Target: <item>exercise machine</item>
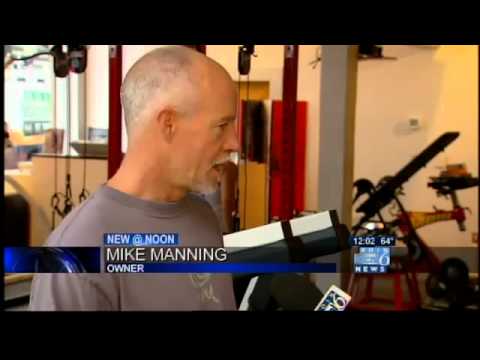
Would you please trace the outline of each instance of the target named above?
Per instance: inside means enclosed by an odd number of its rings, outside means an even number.
[[[376,310],[384,307],[366,305],[377,300],[372,295],[374,277],[393,277],[395,290],[394,308],[401,310],[421,309],[422,303],[417,278],[418,273],[430,273],[426,283],[427,293],[433,298],[446,298],[452,307],[465,306],[474,301],[473,290],[469,285],[468,268],[462,260],[457,258],[449,258],[441,262],[432,250],[418,234],[417,229],[437,222],[455,220],[460,231],[465,231],[466,208],[462,207],[457,196],[457,191],[479,186],[479,179],[473,177],[465,171],[455,174],[446,171],[436,177],[432,177],[427,186],[437,191],[437,195],[449,198],[452,202],[452,208],[448,210],[435,209],[431,212],[407,211],[399,196],[404,195],[402,186],[441,151],[458,138],[459,132],[444,133],[394,176],[383,178],[376,187],[367,179],[359,179],[353,184],[356,189],[355,202],[363,195],[367,195],[368,199],[360,205],[356,211],[364,214],[351,231],[355,234],[394,234],[406,245],[406,254],[392,253],[391,273],[383,275],[352,275],[350,290],[353,294],[358,290],[354,279],[367,278],[367,296],[352,306]],[[405,276],[409,290],[410,299],[408,303],[403,301],[403,295],[400,283],[401,275]],[[391,213],[393,220],[386,221],[380,211],[392,203]]]

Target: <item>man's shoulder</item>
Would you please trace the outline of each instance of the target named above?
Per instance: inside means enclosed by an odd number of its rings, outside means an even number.
[[[210,202],[202,194],[191,193],[192,203],[192,207],[190,215],[199,220],[198,222],[208,227],[213,227],[218,234],[222,233],[220,220],[211,202]],[[219,213],[220,217],[223,214]]]
[[[207,195],[194,193],[190,193],[191,203],[195,211],[195,212],[204,214],[205,215],[209,214],[210,215],[214,218],[216,217],[215,213],[214,206],[215,201],[212,201]]]
[[[190,201],[194,206],[202,208],[210,208],[210,207],[209,203],[204,194],[194,193],[196,192],[192,192],[188,194]]]

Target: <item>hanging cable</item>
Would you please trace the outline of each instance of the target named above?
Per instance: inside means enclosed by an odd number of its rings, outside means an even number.
[[[55,150],[54,163],[55,181],[54,179],[55,192],[51,199],[52,215],[52,231],[55,227],[55,218],[57,214],[61,218],[66,217],[73,207],[71,186],[70,163],[70,135],[71,131],[70,106],[70,86],[69,77],[67,77],[66,82],[67,86],[66,95],[66,140],[67,152],[65,162],[65,174],[66,184],[65,193],[58,192],[58,185],[57,181],[58,173],[58,166],[57,141],[55,141]],[[63,208],[60,207],[60,203],[63,198]],[[55,127],[57,126],[56,117],[55,119]],[[57,140],[56,134],[55,137]]]
[[[246,109],[245,114],[242,114],[243,121],[242,126],[243,133],[242,144],[243,150],[240,154],[240,161],[244,154],[244,176],[245,180],[244,187],[244,196],[243,219],[243,229],[246,229],[246,218],[247,196],[247,176],[248,154],[248,132],[249,106],[249,84],[250,80],[249,76],[251,67],[251,56],[256,56],[254,55],[255,45],[242,45],[239,49],[238,63],[239,77],[239,87],[240,89],[241,75],[247,75],[247,84]],[[240,170],[239,175],[240,177]]]
[[[235,200],[236,208],[233,216],[234,220],[234,232],[240,231],[240,170],[237,173],[237,185],[235,191]],[[240,125],[242,117],[242,111],[241,88],[241,75],[239,71],[237,84],[238,90],[238,103],[239,109],[238,113],[239,115],[237,121],[236,128],[236,132],[237,136],[240,136]],[[242,149],[239,150],[238,160],[236,165],[240,168],[242,153]]]
[[[67,131],[67,139],[66,146],[67,144],[66,167],[66,177],[65,200],[63,214],[64,217],[69,214],[72,208],[73,208],[71,184],[71,152],[70,148],[71,136],[71,100],[70,95],[71,90],[70,85],[70,76],[68,76],[66,80],[67,80],[67,125],[66,123]]]
[[[249,129],[250,111],[249,96],[250,78],[248,73],[247,77],[246,94],[246,114],[244,124],[244,133],[245,155],[244,178],[244,209],[243,207],[244,213],[244,230],[247,228],[246,223],[247,202],[248,184],[248,169],[249,147]]]
[[[40,56],[47,55],[51,55],[51,52],[49,51],[47,52],[41,52],[34,54],[30,56],[24,57],[18,57],[20,58],[15,57],[11,57],[11,61],[28,61]]]
[[[237,136],[241,135],[240,134],[240,129],[241,119],[243,114],[242,109],[241,88],[241,76],[239,72],[238,79],[238,83],[237,81],[238,89],[238,99],[239,113],[240,115],[236,125],[237,127]],[[240,155],[241,157],[241,154]]]
[[[83,182],[82,189],[79,195],[79,203],[81,203],[87,199],[90,194],[86,188],[86,176],[87,170],[86,172],[87,150],[87,144],[88,136],[87,131],[88,133],[86,117],[84,120],[84,134],[83,155]]]
[[[52,232],[55,228],[55,215],[60,212],[58,207],[60,200],[58,192],[58,141],[56,107],[56,77],[54,77],[53,96],[54,101],[53,118],[53,136],[54,166],[54,194],[51,199],[52,215]]]
[[[57,214],[60,218],[64,218],[66,215],[67,206],[65,206],[68,202],[68,190],[65,194],[58,191],[58,169],[59,135],[57,127],[56,105],[55,105],[54,126],[54,178],[54,193],[51,199],[52,215],[52,232],[55,228],[56,224],[56,218]],[[69,69],[68,60],[68,53],[63,51],[62,45],[56,45],[50,50],[50,54],[53,56],[55,80],[55,104],[57,103],[56,88],[56,78],[63,78],[67,77],[66,81],[67,85],[66,93],[67,99],[66,107],[67,111],[66,120],[67,118],[67,147],[69,143],[69,135],[70,121],[69,117],[70,111],[69,85],[68,76]],[[63,209],[60,208],[60,203],[63,198],[65,204]],[[63,134],[62,145],[65,138],[65,134]],[[62,156],[63,156],[63,149],[61,149]]]

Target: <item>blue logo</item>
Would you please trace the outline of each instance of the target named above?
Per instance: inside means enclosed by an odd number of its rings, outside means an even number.
[[[386,272],[388,267],[390,264],[390,247],[369,247],[363,248],[363,247],[359,249],[359,253],[354,254],[354,268],[355,272],[360,273],[382,273]]]

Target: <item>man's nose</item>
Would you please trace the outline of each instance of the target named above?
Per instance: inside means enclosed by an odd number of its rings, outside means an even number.
[[[233,126],[233,131],[229,131],[228,136],[224,145],[225,151],[232,152],[239,152],[240,150],[240,145],[239,140],[234,127]]]

